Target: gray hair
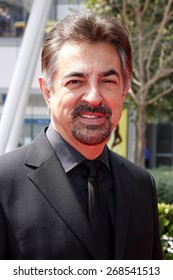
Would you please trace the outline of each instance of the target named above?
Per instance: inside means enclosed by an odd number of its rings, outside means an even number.
[[[51,89],[53,86],[53,78],[57,71],[58,52],[66,42],[90,42],[88,43],[105,42],[110,43],[114,45],[118,53],[120,59],[123,79],[124,85],[124,89],[130,85],[132,73],[132,52],[131,45],[129,39],[129,35],[128,31],[119,20],[111,16],[103,15],[96,15],[90,12],[85,12],[74,16],[69,16],[65,17],[62,21],[58,22],[55,26],[47,35],[44,42],[42,52],[42,69],[46,84]]]

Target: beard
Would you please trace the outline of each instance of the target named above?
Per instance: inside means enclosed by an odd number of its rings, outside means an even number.
[[[103,142],[109,138],[112,130],[112,123],[111,119],[112,115],[112,111],[111,110],[107,105],[101,104],[97,106],[91,106],[87,104],[83,103],[81,103],[74,108],[71,114],[71,132],[75,139],[84,144],[90,145],[94,145],[99,144]],[[99,113],[103,115],[105,119],[103,123],[96,125],[89,124],[85,124],[81,122],[80,117],[82,112],[96,113],[100,114]]]

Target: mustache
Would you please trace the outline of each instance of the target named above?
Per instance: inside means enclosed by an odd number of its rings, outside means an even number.
[[[81,114],[82,112],[99,113],[103,114],[107,117],[111,117],[112,116],[112,112],[110,108],[107,105],[101,104],[97,106],[93,106],[86,104],[81,104],[77,105],[73,110],[72,113],[72,117],[74,118]]]

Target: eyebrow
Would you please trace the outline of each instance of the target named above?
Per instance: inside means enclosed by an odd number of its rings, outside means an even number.
[[[119,79],[120,77],[120,76],[118,72],[114,69],[111,69],[100,73],[99,76],[104,77],[111,76],[109,75],[114,75],[118,77]],[[72,72],[67,75],[63,77],[63,80],[71,77],[80,77],[82,78],[87,76],[89,75],[81,72]]]
[[[114,75],[118,77],[119,79],[120,77],[119,73],[115,70],[114,69],[110,69],[110,70],[100,73],[99,76],[106,77],[112,75]]]
[[[81,78],[86,76],[88,75],[81,72],[72,72],[67,75],[62,78],[64,79],[72,77],[81,77]]]

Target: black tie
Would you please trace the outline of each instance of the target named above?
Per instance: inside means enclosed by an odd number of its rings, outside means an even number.
[[[99,174],[101,170],[101,162],[97,160],[92,160],[94,161],[85,161],[85,165],[87,166],[88,172],[88,218],[99,245],[102,252],[102,257],[101,255],[100,259],[111,259],[112,257],[113,240],[112,239],[113,230],[111,222],[110,215],[106,199],[103,192],[102,187],[99,182]]]
[[[88,217],[91,225],[96,236],[97,238],[99,231],[100,233],[101,214],[100,203],[99,181],[99,177],[100,166],[100,162],[95,160],[96,161],[86,161],[86,163],[88,170]]]

